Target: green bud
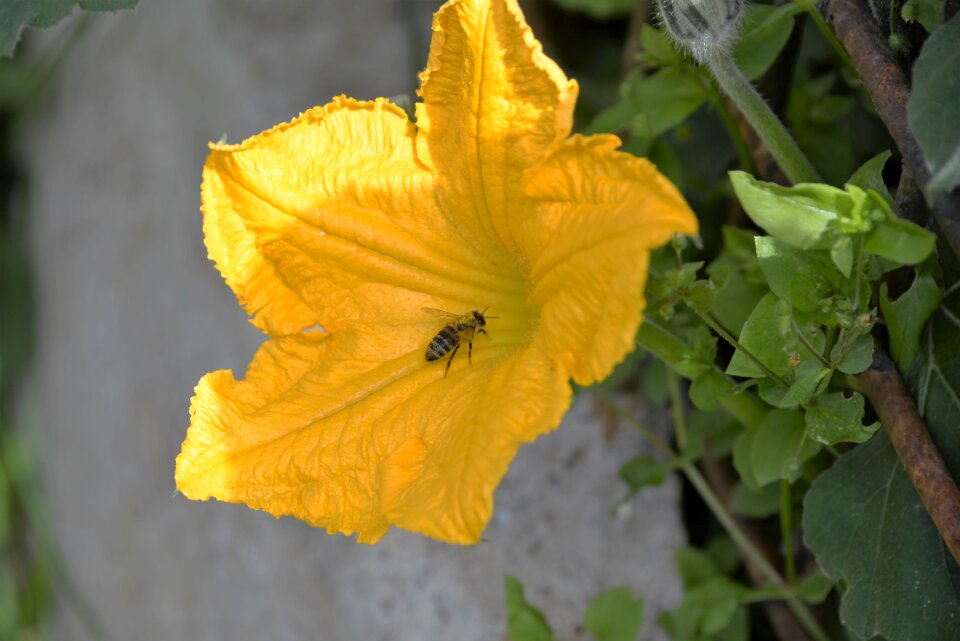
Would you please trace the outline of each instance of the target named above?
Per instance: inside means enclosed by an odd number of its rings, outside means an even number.
[[[709,58],[719,55],[728,55],[737,39],[739,23],[744,13],[746,0],[658,0],[663,22],[670,34],[677,43],[692,52],[697,61],[702,63]]]

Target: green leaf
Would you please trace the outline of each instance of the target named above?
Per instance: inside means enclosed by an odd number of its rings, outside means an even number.
[[[802,7],[794,2],[780,7],[753,4],[748,6],[741,28],[741,36],[734,46],[734,55],[737,63],[744,75],[751,80],[757,79],[767,71],[788,41],[794,25],[794,16],[802,11]]]
[[[793,407],[807,403],[812,397],[823,379],[830,374],[830,370],[825,367],[819,360],[804,360],[797,368],[795,378],[790,387],[783,395],[775,405],[782,408]]]
[[[729,575],[735,572],[740,566],[742,562],[739,549],[732,539],[726,535],[719,535],[710,540],[707,546],[706,551],[717,567],[724,574]]]
[[[758,490],[752,489],[743,483],[738,483],[734,488],[730,501],[730,508],[736,514],[750,518],[765,518],[778,513],[780,508],[780,488],[778,484],[770,484]]]
[[[694,406],[703,411],[715,411],[721,408],[721,399],[732,391],[733,386],[732,382],[719,372],[715,370],[711,370],[692,380],[688,393],[690,399]]]
[[[891,214],[889,218],[877,225],[865,237],[864,251],[879,256],[892,260],[905,265],[915,265],[927,259],[934,250],[936,243],[936,237],[932,232],[928,231],[909,221],[898,218]]]
[[[876,192],[889,206],[893,207],[895,203],[882,177],[882,170],[892,154],[888,149],[876,155],[859,167],[848,180],[846,184],[858,186],[865,191],[872,190]]]
[[[928,33],[933,33],[937,27],[941,24],[945,0],[907,0],[901,9],[901,17],[908,22],[918,22],[925,28]]]
[[[676,549],[674,553],[675,564],[685,588],[689,591],[713,578],[724,575],[711,556],[703,550],[688,546],[681,546]]]
[[[706,101],[707,93],[699,73],[690,66],[666,67],[649,77],[639,69],[630,74],[621,87],[621,98],[619,102],[600,113],[586,129],[587,134],[606,132],[615,133],[629,128],[635,137],[652,138],[670,129],[683,121]]]
[[[615,587],[603,591],[593,599],[586,609],[583,622],[584,628],[592,634],[597,641],[635,641],[642,625],[644,602],[642,598],[634,599],[629,589],[625,587]]]
[[[715,279],[722,270],[727,272],[725,283],[720,286],[715,293],[713,306],[711,311],[721,324],[735,335],[739,335],[751,311],[768,290],[755,253],[754,234],[748,231],[726,226],[723,229],[724,247],[719,257],[706,267],[707,274]]]
[[[854,261],[854,249],[852,240],[850,236],[841,235],[834,238],[830,250],[830,258],[833,263],[840,271],[846,279],[850,277]]]
[[[833,296],[840,286],[841,275],[828,257],[822,253],[810,251],[801,251],[775,238],[764,236],[755,237],[756,252],[760,266],[767,279],[770,288],[776,295],[790,303],[794,309],[806,312],[812,312],[820,309],[822,300]]]
[[[802,463],[816,455],[820,449],[820,445],[805,437],[803,413],[795,410],[776,409],[769,412],[753,435],[750,447],[750,464],[756,484],[760,487],[777,480],[794,480],[799,477]]]
[[[707,412],[698,410],[691,413],[688,419],[688,451],[706,451],[709,443],[709,455],[716,457],[722,457],[727,455],[732,448],[735,440],[741,432],[742,428],[739,423],[724,412],[711,411]]]
[[[739,605],[746,592],[745,588],[723,576],[717,576],[688,591],[681,606],[673,612],[664,612],[658,620],[661,625],[675,640],[716,641],[747,640],[746,610]]]
[[[803,526],[806,541],[827,577],[847,583],[840,610],[842,621],[858,636],[864,639],[879,635],[894,641],[920,641],[955,638],[960,614],[960,569],[945,547],[884,432],[843,455],[813,483],[805,499]],[[960,413],[960,361],[955,357],[960,349],[960,326],[955,318],[960,310],[960,292],[955,291],[944,299],[950,313],[938,312],[926,330],[923,347],[908,377],[912,393],[941,454],[954,478],[960,478],[960,430],[956,430],[956,418]]]
[[[637,55],[638,60],[649,67],[656,67],[671,66],[679,64],[683,61],[683,55],[677,48],[668,34],[645,23],[641,27],[640,40],[644,51]]]
[[[759,181],[743,171],[730,171],[729,175],[738,199],[751,220],[772,236],[799,249],[828,249],[830,244],[824,241],[824,237],[832,221],[836,219],[839,212],[850,212],[856,205],[854,197],[848,192],[823,184],[803,184],[787,187]]]
[[[628,15],[631,11],[634,5],[634,0],[551,0],[558,6],[568,11],[573,11],[585,13],[595,19],[604,20],[618,17]]]
[[[36,0],[4,0],[0,6],[0,57],[12,55],[23,28],[27,25],[38,28],[47,28],[69,15],[77,4],[85,11],[115,11],[132,8],[137,4],[137,0],[78,0],[45,0],[41,2]]]
[[[810,438],[825,445],[834,445],[841,442],[862,443],[872,437],[880,427],[878,421],[866,426],[861,423],[865,414],[864,397],[859,393],[854,393],[848,399],[842,391],[821,396],[815,405],[809,408],[805,414],[807,433]]]
[[[834,582],[824,575],[818,567],[814,572],[805,577],[797,584],[796,589],[797,594],[806,602],[812,604],[818,604],[824,601],[833,588]]]
[[[629,492],[620,502],[625,502],[634,496],[643,487],[660,485],[674,471],[674,465],[669,462],[658,461],[646,456],[637,456],[621,466],[619,473],[620,477],[627,486]]]
[[[508,633],[511,641],[553,641],[553,634],[548,622],[541,611],[527,602],[524,595],[524,589],[522,583],[514,577],[507,575],[505,581],[506,604],[508,615]]]
[[[918,353],[921,333],[927,321],[940,305],[943,294],[929,270],[923,268],[917,275],[910,288],[894,302],[889,299],[887,284],[882,284],[880,292],[880,307],[889,332],[891,354],[900,372],[907,372]]]
[[[808,359],[817,359],[804,345],[797,344],[792,317],[804,332],[808,329],[808,320],[800,314],[791,315],[788,309],[785,315],[776,294],[769,293],[757,304],[744,326],[739,338],[739,344],[773,372],[785,378],[792,377],[791,354],[799,355],[801,363]],[[726,370],[728,374],[753,378],[759,378],[767,376],[744,352],[738,349],[734,354]],[[807,334],[807,338],[816,349],[822,350],[825,342],[822,332],[818,331],[812,334]]]
[[[862,372],[869,368],[873,361],[873,355],[874,345],[872,337],[868,334],[863,334],[855,339],[853,345],[850,347],[837,366],[840,371],[849,374],[857,374]],[[839,341],[831,352],[831,362],[835,362],[840,356],[840,351],[843,346]]]
[[[956,73],[960,65],[960,16],[954,16],[951,20],[940,27],[927,39],[913,67],[913,81],[907,109],[909,125],[923,152],[931,177],[925,189],[930,197],[942,190],[950,190],[960,184],[960,129],[955,124],[960,121],[960,76]]]

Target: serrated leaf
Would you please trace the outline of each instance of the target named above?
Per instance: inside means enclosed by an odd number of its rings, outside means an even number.
[[[856,204],[854,198],[850,193],[827,185],[817,184],[800,184],[789,188],[757,180],[745,172],[731,171],[729,175],[738,199],[751,220],[772,236],[799,249],[829,249],[829,244],[824,237],[830,225],[838,216],[838,211],[852,211]]]
[[[846,184],[856,185],[865,191],[874,190],[889,206],[893,207],[895,203],[882,177],[883,168],[891,156],[891,152],[887,150],[871,158],[858,168],[848,180]]]
[[[947,550],[885,434],[881,434],[841,456],[833,466],[817,478],[806,495],[803,524],[806,541],[827,577],[847,583],[840,610],[841,619],[860,639],[880,635],[892,641],[922,641],[954,638],[960,626],[960,569]],[[960,348],[960,326],[954,318],[960,310],[960,295],[956,292],[947,297],[950,311],[937,313],[927,330],[921,351],[908,378],[912,393],[938,448],[955,479],[960,471],[960,430],[956,430],[956,418],[960,413],[960,361],[955,356]]]
[[[802,11],[802,6],[793,3],[778,7],[752,4],[748,6],[741,28],[741,36],[734,46],[734,55],[738,65],[745,76],[751,80],[757,79],[767,71],[788,41],[794,25],[794,16]]]
[[[806,312],[812,312],[820,309],[820,301],[833,295],[840,286],[841,275],[828,257],[821,252],[809,251],[801,251],[784,242],[768,236],[757,236],[755,240],[756,253],[761,268],[767,279],[770,289],[781,298],[788,301],[794,309]]]
[[[842,372],[850,374],[857,374],[866,370],[873,363],[873,355],[874,345],[872,337],[868,334],[863,334],[855,339],[853,344],[847,351],[840,360],[837,367]],[[841,355],[840,351],[843,346],[839,341],[831,352],[831,362],[835,362]]]
[[[78,0],[47,0],[40,2],[33,0],[4,0],[0,5],[0,57],[12,55],[23,28],[27,25],[38,28],[46,28],[56,23],[71,13],[74,7],[79,4],[80,8],[87,11],[115,11],[132,8],[137,4],[137,0]]]
[[[546,618],[541,611],[526,601],[522,583],[513,576],[507,575],[505,579],[505,586],[506,604],[508,615],[508,633],[511,641],[554,641],[552,631]]]
[[[866,426],[861,423],[865,414],[864,398],[860,393],[854,393],[848,398],[841,392],[822,395],[815,404],[807,410],[805,418],[808,437],[825,445],[834,445],[841,442],[862,443],[872,437],[880,427],[878,421]]]
[[[927,39],[913,67],[913,80],[907,111],[909,125],[923,152],[931,177],[925,188],[930,196],[942,190],[950,190],[960,184],[960,129],[955,125],[960,119],[960,76],[956,73],[960,65],[960,16],[956,16],[940,27]]]
[[[879,303],[889,333],[891,355],[901,373],[908,371],[919,350],[920,336],[927,321],[940,305],[943,295],[932,274],[927,270],[921,270],[908,290],[895,301],[890,300],[886,283],[881,286]]]
[[[603,591],[593,599],[586,609],[583,620],[584,628],[592,634],[597,641],[635,641],[643,622],[644,602],[642,598],[634,599],[628,587],[615,587]]]
[[[755,481],[759,487],[777,480],[795,480],[800,474],[802,463],[811,458],[820,450],[820,444],[805,437],[803,413],[795,410],[774,409],[768,413],[754,432],[750,448],[750,463]]]

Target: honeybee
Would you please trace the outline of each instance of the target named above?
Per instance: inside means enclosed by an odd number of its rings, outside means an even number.
[[[475,333],[479,333],[489,336],[484,328],[487,319],[500,318],[493,316],[485,316],[488,307],[481,311],[474,310],[465,314],[459,315],[432,308],[422,308],[424,312],[444,320],[447,324],[433,337],[426,350],[425,355],[426,361],[430,362],[438,360],[450,353],[444,375],[446,379],[453,359],[464,340],[468,345],[468,363],[471,363],[472,349],[472,343]]]

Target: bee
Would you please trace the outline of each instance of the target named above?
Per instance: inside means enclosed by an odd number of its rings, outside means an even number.
[[[450,353],[444,375],[445,379],[454,358],[464,340],[468,345],[468,363],[471,363],[472,349],[472,343],[475,333],[479,333],[489,336],[484,328],[487,319],[500,318],[493,316],[485,316],[488,307],[481,311],[474,310],[465,314],[459,315],[432,308],[422,308],[424,312],[445,320],[447,324],[432,338],[425,352],[426,361],[430,362],[438,360]]]

